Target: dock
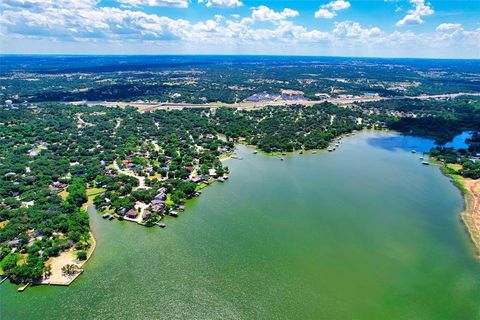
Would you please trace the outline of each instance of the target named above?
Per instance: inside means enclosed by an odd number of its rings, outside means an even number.
[[[30,284],[30,282],[26,284],[17,289],[18,292],[24,292]]]

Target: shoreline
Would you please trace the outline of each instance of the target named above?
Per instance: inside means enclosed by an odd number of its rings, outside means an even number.
[[[476,254],[476,258],[480,260],[480,180],[475,180],[462,178],[457,182],[462,184],[460,188],[465,202],[465,210],[460,213],[463,222],[468,232],[470,238],[475,248]]]
[[[430,159],[430,162],[437,165],[443,174],[448,177],[455,186],[459,189],[462,194],[465,205],[464,209],[459,214],[469,236],[470,240],[474,246],[474,254],[475,258],[480,260],[480,179],[474,180],[462,177],[458,175],[448,173],[444,168],[442,162]],[[47,278],[43,278],[39,281],[32,284],[35,285],[53,285],[68,286],[84,272],[83,267],[91,258],[96,248],[96,240],[92,231],[92,225],[90,224],[89,238],[90,246],[88,250],[86,259],[82,261],[76,260],[76,250],[70,250],[62,252],[59,256],[51,258],[47,262],[48,265],[52,265],[52,274]],[[78,272],[69,276],[60,271],[62,266],[68,264],[75,264],[78,268]],[[364,131],[387,132],[392,130],[377,130],[379,129],[367,130],[363,130],[355,131],[335,137],[332,141],[339,140],[355,135]],[[249,145],[243,141],[235,142],[246,147],[257,151],[262,154],[272,156],[272,153],[268,153],[264,152],[254,145]],[[233,152],[226,153],[220,156],[220,161],[230,160],[234,158],[236,147]],[[319,149],[303,150],[307,152],[320,151],[326,151],[326,149]],[[96,208],[92,204],[84,207],[87,212],[90,207]],[[287,153],[290,155],[296,154],[298,150]]]
[[[475,180],[463,177],[459,175],[447,173],[443,165],[443,163],[432,159],[429,161],[438,166],[443,174],[450,179],[453,185],[461,192],[464,202],[464,209],[459,214],[467,233],[474,248],[474,254],[477,259],[480,260],[480,179]]]

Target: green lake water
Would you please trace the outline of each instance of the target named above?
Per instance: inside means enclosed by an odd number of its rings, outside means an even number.
[[[168,218],[166,229],[146,228],[127,222],[102,220],[98,214],[91,212],[91,221],[97,242],[97,249],[80,277],[69,287],[37,286],[18,294],[15,286],[6,282],[0,285],[1,319],[409,319],[480,319],[480,262],[474,258],[474,251],[459,217],[463,204],[461,194],[436,166],[422,166],[418,154],[411,154],[410,149],[422,150],[430,146],[431,141],[388,133],[363,132],[345,139],[336,152],[287,156],[284,162],[275,157],[252,153],[252,149],[240,145],[237,152],[244,160],[229,160],[230,179],[223,184],[217,183],[205,189],[202,196],[187,203],[187,211],[177,219]]]

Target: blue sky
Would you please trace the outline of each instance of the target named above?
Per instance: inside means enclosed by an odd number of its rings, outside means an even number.
[[[3,0],[0,4],[0,53],[112,54],[260,54],[404,57],[467,58],[480,58],[480,0],[334,0],[330,1],[310,0],[270,0],[259,1],[237,0]]]

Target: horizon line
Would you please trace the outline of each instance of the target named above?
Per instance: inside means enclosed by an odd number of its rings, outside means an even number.
[[[201,56],[205,57],[209,56],[214,57],[295,57],[302,58],[300,57],[309,58],[346,58],[369,59],[399,59],[422,60],[480,60],[480,57],[476,58],[450,58],[428,57],[393,57],[385,56],[354,56],[322,55],[292,55],[270,54],[180,54],[126,54],[122,54],[118,53],[106,54],[88,53],[90,54],[58,53],[0,53],[0,57],[7,56],[56,56],[79,57],[87,57],[91,56],[104,57],[168,57],[181,56],[190,57]]]

